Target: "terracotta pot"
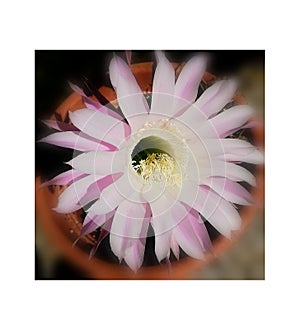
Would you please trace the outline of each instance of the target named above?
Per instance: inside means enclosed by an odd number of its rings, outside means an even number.
[[[254,217],[258,209],[263,207],[264,195],[264,170],[263,166],[257,166],[255,175],[257,179],[257,185],[251,192],[255,201],[254,205],[242,207],[240,212],[242,220],[242,228],[237,232],[233,233],[232,239],[229,240],[222,236],[216,239],[213,243],[214,254],[207,254],[206,260],[198,260],[188,257],[172,263],[172,269],[170,273],[165,264],[143,267],[135,274],[126,266],[110,263],[95,257],[90,259],[85,247],[95,243],[96,239],[94,235],[89,235],[80,240],[79,244],[73,247],[73,243],[80,233],[82,220],[77,212],[71,214],[63,215],[57,213],[51,209],[56,206],[58,197],[63,187],[56,186],[52,192],[46,187],[40,189],[41,179],[39,176],[36,180],[36,210],[37,220],[43,229],[45,234],[67,260],[71,262],[83,271],[88,278],[97,279],[186,279],[191,272],[204,266],[229,248],[238,238],[249,224]],[[138,81],[140,86],[143,91],[151,91],[152,73],[152,63],[140,63],[131,65],[132,70]],[[62,119],[66,118],[68,110],[73,111],[85,107],[80,95],[73,93],[59,106],[56,112],[61,115]],[[263,121],[257,117],[258,124],[252,130],[256,146],[264,146],[264,138]],[[98,90],[111,102],[117,99],[114,90],[104,86]],[[203,79],[208,82],[215,77],[207,72]],[[243,102],[240,96],[238,102]]]

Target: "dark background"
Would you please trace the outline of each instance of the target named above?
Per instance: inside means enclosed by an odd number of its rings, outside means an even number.
[[[109,78],[107,74],[108,64],[112,56],[113,51],[65,50],[36,50],[35,55],[35,94],[36,114],[35,118],[36,136],[36,141],[51,132],[42,124],[41,119],[48,119],[54,111],[60,104],[72,92],[67,81],[71,81],[82,87],[90,95],[90,88],[86,88],[88,81],[88,86],[97,89],[102,85],[110,86]],[[264,71],[264,50],[223,50],[217,51],[205,50],[209,55],[210,60],[207,70],[219,77],[228,76],[235,76],[243,67],[255,65],[261,67]],[[45,144],[36,143],[35,155],[36,165],[36,175],[41,175],[44,180],[52,177],[60,173],[68,168],[63,162],[68,161],[71,157],[73,151]],[[57,260],[54,267],[52,279],[82,279],[83,277],[78,270],[69,265],[63,260]],[[169,60],[179,63],[186,60],[198,51],[165,51]],[[132,51],[132,63],[154,61],[155,57],[153,51]],[[36,248],[36,279],[46,279],[43,275],[39,251]],[[124,52],[120,51],[115,51],[119,55],[124,58]]]

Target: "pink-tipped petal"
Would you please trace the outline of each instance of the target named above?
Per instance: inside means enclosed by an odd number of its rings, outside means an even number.
[[[203,250],[203,248],[191,225],[187,216],[182,222],[178,224],[178,226],[173,229],[174,238],[181,248],[190,256],[197,259],[203,259],[204,255]]]
[[[89,186],[97,180],[101,178],[98,176],[89,175],[75,182],[63,191],[59,197],[57,206],[55,209],[56,212],[61,213],[68,213],[73,212],[83,207],[84,205],[80,203],[80,199],[83,197],[87,190]]]
[[[167,198],[162,195],[162,196],[150,204],[152,215],[151,224],[153,228],[155,235],[155,253],[158,260],[160,262],[170,254],[170,248],[172,232],[171,230],[174,226],[173,224],[173,220],[171,215],[168,211],[170,202],[169,204],[168,202],[166,207]],[[163,208],[165,204],[165,209]]]
[[[135,272],[142,266],[144,256],[145,244],[140,241],[142,240],[136,239],[131,242],[125,251],[124,258],[125,261],[131,269]]]
[[[168,231],[161,234],[155,235],[155,253],[158,260],[160,262],[164,259],[170,255],[171,234],[171,233],[172,232]],[[157,224],[152,227],[157,228]],[[154,223],[152,220],[152,224]]]
[[[83,97],[83,100],[88,109],[99,111],[104,114],[107,115],[108,115],[114,118],[122,121],[124,118],[118,113],[116,111],[112,110],[98,102],[99,101],[95,101],[92,99],[87,97]]]
[[[50,128],[57,129],[55,130],[62,131],[78,131],[78,128],[71,124],[66,123],[54,120],[42,120],[43,123]]]
[[[177,115],[182,113],[195,101],[198,91],[199,85],[201,81],[202,77],[205,72],[206,63],[206,59],[203,55],[199,55],[194,57],[189,61],[185,65],[180,73],[175,85],[174,96],[173,112]]]
[[[159,262],[163,259],[169,256],[171,243],[172,234],[172,230],[182,221],[188,212],[186,210],[180,203],[176,202],[172,196],[165,193],[155,200],[149,203],[152,211],[152,216],[151,223],[154,230],[155,236],[155,251],[157,258]]]
[[[239,182],[244,181],[248,183],[253,186],[256,186],[256,180],[253,174],[252,174],[247,170],[241,166],[236,164],[218,160],[213,159],[209,165],[203,166],[200,170],[200,176],[204,179],[208,177],[216,176],[223,177],[230,179],[230,180]]]
[[[234,203],[242,205],[249,205],[253,203],[253,199],[250,193],[243,187],[238,183],[230,180],[226,178],[216,177],[210,177],[210,178],[205,179],[204,184],[208,186],[222,197],[228,201]]]
[[[193,230],[193,229],[189,221],[189,211],[182,203],[178,203],[176,206],[177,210],[180,206],[184,211],[182,218],[172,230],[172,237],[181,248],[190,256],[198,259],[203,257],[203,249],[201,244]]]
[[[88,175],[79,171],[71,169],[58,175],[50,180],[41,184],[41,188],[46,186],[53,185],[67,185],[77,180],[86,176]]]
[[[250,106],[246,105],[238,105],[224,111],[208,121],[200,128],[207,137],[215,137],[216,135],[221,138],[228,136],[228,132],[239,129],[251,118],[253,114],[253,110]]]
[[[98,228],[102,226],[102,230],[99,238],[103,238],[100,240],[103,240],[107,234],[105,233],[110,230],[111,223],[114,213],[114,211],[113,211],[106,214],[98,215],[92,215],[88,213],[85,218],[83,223],[81,232],[77,240],[75,243],[81,238],[91,233],[97,229]],[[98,239],[98,242],[96,248],[97,249],[100,243]]]
[[[126,59],[129,66],[131,64],[132,52],[133,51],[128,50],[126,52],[125,50]]]
[[[99,150],[106,151],[110,150],[110,149],[107,143],[103,143],[92,138],[90,138],[86,135],[82,133],[75,131],[68,131],[64,132],[60,132],[49,135],[38,142],[43,142],[55,145],[80,151],[92,151]]]
[[[156,55],[158,63],[155,72],[153,82],[152,95],[151,110],[151,114],[161,114],[171,116],[174,114],[172,106],[173,106],[175,81],[175,71],[172,65],[166,58],[163,52],[157,50]]]
[[[125,116],[131,127],[134,131],[141,127],[144,122],[143,116],[149,113],[149,107],[143,93],[140,88],[135,78],[128,65],[118,56],[114,56],[110,64],[109,70],[111,82],[117,94],[118,102],[122,111]]]
[[[102,228],[98,238],[97,242],[91,250],[90,253],[90,259],[95,254],[98,249],[99,246],[104,239],[109,235],[112,222],[113,218],[112,216],[110,219],[106,221]]]
[[[201,199],[206,198],[205,203],[202,207],[202,211],[199,212],[218,230],[226,236],[230,236],[230,231],[239,229],[241,224],[241,219],[239,214],[235,207],[230,203],[221,197],[212,190],[207,188],[199,187]],[[226,219],[228,223],[223,220]],[[226,233],[228,229],[228,234]]]
[[[187,212],[182,209],[176,210],[177,202],[172,195],[166,191],[157,198],[156,198],[149,203],[151,208],[152,215],[151,224],[153,225],[154,229],[156,235],[162,234],[166,232],[170,232],[179,221],[183,219],[183,218]],[[175,220],[174,216],[176,215],[176,212],[178,216]]]
[[[253,149],[250,153],[250,149],[248,154],[243,156],[243,155],[235,153],[236,154],[229,154],[231,153],[225,154],[223,159],[230,162],[238,162],[238,163],[242,162],[254,164],[261,164],[264,162],[264,158],[263,153],[258,150],[254,148]]]
[[[99,215],[108,213],[115,209],[125,198],[125,196],[121,195],[116,189],[114,185],[115,184],[112,184],[104,189],[101,194],[99,199],[93,204],[89,210],[90,214],[92,214]]]
[[[195,209],[217,229],[220,233],[226,237],[230,238],[232,230],[236,230],[240,228],[241,220],[239,214],[232,204],[227,201],[213,191],[207,187],[198,186],[198,187],[191,183],[186,183],[181,192],[179,199],[190,207]]]
[[[201,227],[199,229],[200,223],[200,217],[198,213],[193,209],[187,207],[181,203],[175,203],[172,210],[173,215],[176,220],[176,224],[172,230],[172,237],[187,254],[194,258],[201,259],[204,257],[204,252],[206,249],[207,241],[209,238],[206,230]],[[172,245],[172,238],[171,243]]]
[[[149,223],[149,219],[145,218],[146,214],[146,209],[145,204],[139,203],[134,203],[125,199],[119,206],[115,214],[112,224],[110,236],[110,243],[112,250],[117,257],[121,260],[125,257],[126,261],[131,268],[136,271],[141,265],[143,260],[144,246],[142,243],[141,238],[145,242]]]
[[[227,161],[241,162],[245,162],[255,164],[262,164],[264,160],[264,158],[262,152],[248,142],[238,139],[232,139],[226,138],[228,139],[222,139],[221,142],[224,149],[223,159]]]
[[[237,86],[236,81],[232,80],[222,81],[217,82],[203,92],[203,93],[195,103],[195,107],[204,114],[208,119],[215,115],[223,109],[227,104],[231,102],[235,92],[236,92]]]
[[[142,189],[144,188],[144,184],[141,181],[139,177],[128,175],[128,172],[125,172],[123,176],[119,179],[114,182],[114,185],[116,189],[121,195],[129,197],[130,195],[130,200],[133,202],[140,202],[142,203],[147,202],[142,194]]]
[[[84,96],[83,95],[83,100],[87,108],[93,110],[97,111],[101,109],[101,105],[100,103],[95,101],[88,97]]]
[[[82,89],[78,86],[69,81],[69,83],[68,81],[69,85],[74,92],[82,96],[86,96],[86,95],[83,90],[84,89]]]
[[[179,260],[180,255],[179,246],[176,241],[174,237],[174,234],[172,234],[170,242],[170,246],[173,253],[177,260]]]
[[[189,219],[191,226],[192,226],[195,233],[202,246],[203,250],[212,252],[212,244],[208,233],[204,223],[199,214],[196,210],[192,209],[191,208],[189,215]]]
[[[82,172],[89,174],[106,175],[119,172],[123,172],[124,168],[126,154],[125,153],[126,150],[121,150],[119,151],[93,151],[81,154],[73,159],[67,163],[75,169]]]
[[[123,119],[122,124],[123,122],[123,126],[125,137],[126,138],[128,138],[131,134],[131,128]]]
[[[85,195],[80,199],[80,203],[84,205],[100,197],[101,194],[104,189],[113,183],[120,178],[123,174],[124,173],[114,173],[116,174],[108,175],[98,180],[89,186]]]
[[[203,124],[206,123],[207,119],[206,116],[195,107],[195,104],[192,104],[189,109],[185,111],[177,117],[176,116],[176,120],[173,119],[175,123],[179,123],[184,125],[184,126],[189,128],[195,132],[200,138],[206,135],[201,133],[203,132],[199,131],[199,127]]]
[[[91,233],[104,224],[107,220],[107,219],[106,215],[98,215],[90,217],[88,214],[85,218],[81,232],[79,238],[80,238],[87,235]]]
[[[208,157],[214,157],[219,160],[224,160],[230,162],[245,162],[255,164],[259,164],[263,163],[263,153],[250,143],[240,139],[227,138],[225,139],[206,139],[202,138],[200,142],[195,142],[195,149],[193,146],[194,153],[197,159],[203,159]]]
[[[68,113],[73,124],[86,134],[101,141],[104,141],[116,146],[120,145],[125,139],[125,134],[123,129],[124,123],[121,121],[111,116],[108,116],[99,111],[95,111],[88,109],[83,109]]]

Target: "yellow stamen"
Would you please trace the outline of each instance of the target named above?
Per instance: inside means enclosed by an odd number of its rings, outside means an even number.
[[[169,185],[180,185],[181,179],[181,175],[177,165],[173,157],[165,153],[153,153],[149,154],[145,160],[141,160],[136,166],[133,162],[133,167],[136,171],[145,181],[152,182],[160,182],[165,181]]]

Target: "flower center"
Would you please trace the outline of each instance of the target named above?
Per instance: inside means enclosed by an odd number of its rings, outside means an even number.
[[[150,136],[141,140],[136,146],[133,151],[131,156],[132,158],[132,167],[141,178],[145,181],[149,183],[155,183],[163,182],[169,186],[180,186],[181,182],[181,173],[178,165],[176,161],[172,155],[168,152],[171,146],[164,140],[154,136]]]
[[[169,155],[165,153],[153,153],[148,155],[146,159],[140,160],[139,164],[134,164],[137,162],[133,160],[133,167],[136,171],[145,181],[152,182],[161,182],[165,181],[169,185],[180,185],[181,177],[180,173],[177,168],[174,158]]]

